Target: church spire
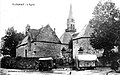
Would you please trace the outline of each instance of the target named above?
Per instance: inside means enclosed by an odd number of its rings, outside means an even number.
[[[69,32],[76,32],[75,25],[75,21],[72,16],[72,5],[70,3],[69,17],[68,15],[67,24],[67,29],[64,31]]]
[[[70,4],[69,16],[68,18],[72,18],[72,5]]]

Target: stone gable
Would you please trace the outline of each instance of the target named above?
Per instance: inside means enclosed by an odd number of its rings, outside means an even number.
[[[34,29],[30,29],[30,32],[29,32],[31,36],[26,36],[25,39],[24,38],[21,44],[20,44],[16,51],[16,56],[20,56],[25,57],[25,56],[30,57],[46,57],[50,56],[56,58],[56,57],[60,57],[61,55],[61,46],[60,41],[56,34],[49,25],[46,26],[39,29],[40,30]],[[29,42],[28,38],[30,37],[31,38],[31,42],[30,42]],[[29,45],[29,44],[30,43],[30,46],[27,45]],[[30,50],[28,48],[30,47]]]
[[[60,43],[60,41],[55,32],[56,31],[53,31],[51,27],[48,25],[46,26],[45,27],[41,29],[41,31],[37,37],[36,38],[37,41],[46,41],[53,42]]]

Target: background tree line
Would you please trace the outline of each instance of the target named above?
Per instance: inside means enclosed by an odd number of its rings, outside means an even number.
[[[93,17],[89,22],[90,27],[94,30],[93,31],[91,35],[90,43],[94,49],[100,49],[98,50],[104,49],[104,51],[103,56],[102,56],[104,60],[104,64],[108,62],[110,63],[111,62],[117,58],[119,58],[120,57],[119,53],[120,49],[120,12],[119,8],[118,8],[114,5],[116,4],[111,1],[107,1],[105,2],[99,2],[95,8],[94,9],[93,14],[92,12],[93,16]],[[112,50],[115,46],[118,47],[118,52],[116,52]]]
[[[15,57],[16,55],[16,48],[18,44],[22,41],[25,36],[24,34],[20,32],[18,34],[17,30],[14,30],[14,27],[12,27],[8,28],[5,32],[5,37],[4,35],[1,39],[3,43],[2,47],[1,52],[3,55],[10,55],[11,57]]]

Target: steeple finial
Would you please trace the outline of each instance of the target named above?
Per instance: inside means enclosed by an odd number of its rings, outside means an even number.
[[[72,4],[70,4],[69,16],[68,18],[72,18]]]

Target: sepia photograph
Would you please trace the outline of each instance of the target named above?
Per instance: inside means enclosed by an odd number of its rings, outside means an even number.
[[[0,0],[0,75],[120,75],[120,0]]]

